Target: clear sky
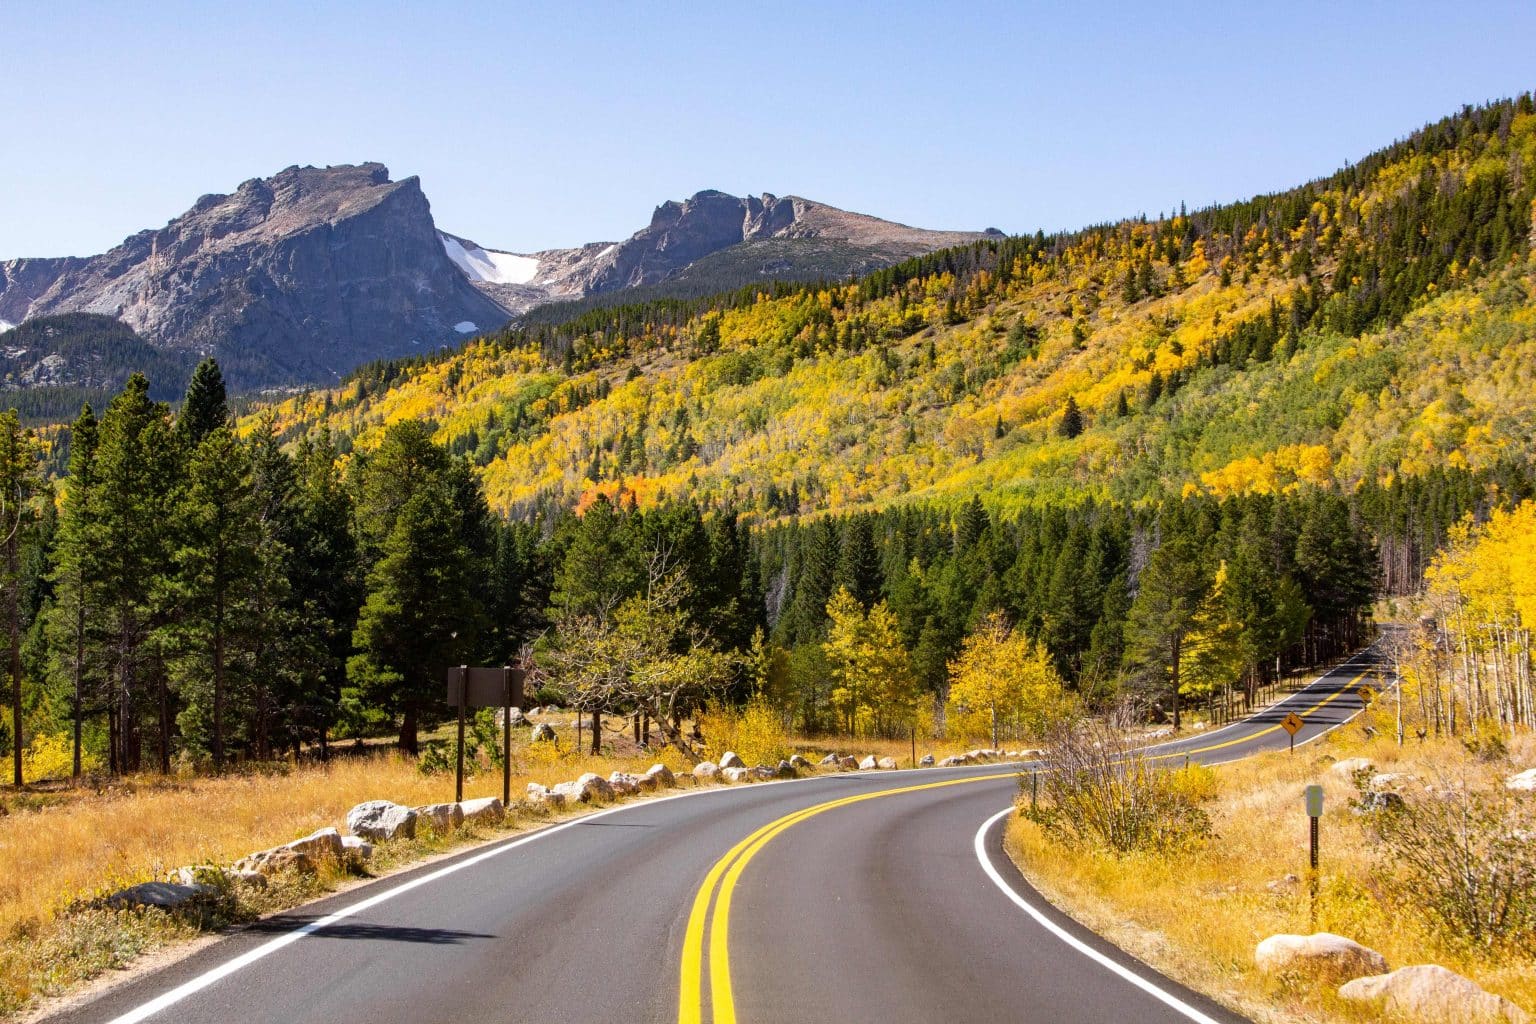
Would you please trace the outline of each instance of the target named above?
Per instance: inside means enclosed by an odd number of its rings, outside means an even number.
[[[1068,227],[1283,188],[1327,172],[1459,107],[1536,86],[1536,4],[1459,2],[1115,3],[613,3],[216,3],[8,0],[0,5],[0,258],[94,254],[182,212],[198,197],[292,165],[384,161],[396,177],[420,175],[439,226],[491,246],[522,251],[624,237],[645,224],[656,203],[707,188],[799,195],[925,227],[1028,231]]]

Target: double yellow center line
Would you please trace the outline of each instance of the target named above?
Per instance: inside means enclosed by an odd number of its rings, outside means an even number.
[[[733,888],[748,863],[768,842],[797,823],[833,809],[881,797],[971,783],[1010,778],[1007,774],[996,773],[859,794],[818,804],[784,816],[759,828],[732,848],[709,871],[694,901],[685,933],[680,975],[678,1024],[702,1024],[704,1017],[703,966],[707,925],[711,1011],[714,1024],[735,1024],[736,1016],[729,969],[728,934]]]
[[[704,964],[707,939],[712,1024],[737,1024],[729,967],[728,936],[733,889],[748,864],[763,847],[792,826],[830,810],[873,799],[921,791],[1009,778],[1008,774],[994,773],[857,794],[810,806],[767,823],[736,844],[711,867],[695,897],[685,931],[680,970],[678,1023],[683,1024],[704,1024]],[[1246,743],[1280,729],[1277,725],[1233,739],[1188,750],[1151,756],[1155,759],[1186,757]],[[1330,695],[1299,714],[1307,717],[1354,688],[1372,669],[1367,669]]]

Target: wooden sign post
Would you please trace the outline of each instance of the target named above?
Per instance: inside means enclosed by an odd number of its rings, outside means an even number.
[[[466,713],[468,708],[500,707],[503,715],[503,804],[510,804],[510,759],[511,709],[523,707],[525,672],[522,668],[457,666],[447,670],[447,702],[457,708],[458,722],[458,749],[456,761],[456,802],[462,802],[463,787]]]
[[[1318,884],[1319,854],[1319,827],[1323,809],[1324,796],[1322,786],[1316,784],[1307,786],[1304,795],[1306,809],[1310,822],[1309,862],[1310,866],[1309,878],[1310,910],[1312,930],[1316,932],[1316,901]]]

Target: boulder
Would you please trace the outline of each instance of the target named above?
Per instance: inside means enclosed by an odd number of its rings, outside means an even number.
[[[720,770],[721,779],[729,783],[736,783],[748,781],[752,778],[752,770],[745,767],[727,767]]]
[[[138,907],[154,907],[164,909],[174,909],[196,899],[215,895],[218,891],[214,886],[203,884],[185,884],[152,881],[136,885],[119,891],[107,897],[105,901],[108,906],[115,908]]]
[[[203,865],[185,866],[174,869],[168,872],[165,880],[170,883],[184,886],[207,885],[217,886],[225,880],[227,873],[217,865]]]
[[[494,824],[502,822],[505,817],[505,807],[499,798],[489,797],[465,801],[460,804],[463,823]]]
[[[1403,809],[1405,801],[1399,793],[1386,790],[1367,790],[1353,807],[1354,814],[1366,814]]]
[[[1374,773],[1375,765],[1367,759],[1362,757],[1354,757],[1341,760],[1332,765],[1330,770],[1335,774],[1351,780],[1357,773],[1366,772]]]
[[[499,728],[505,725],[504,719],[510,719],[511,726],[520,727],[529,725],[527,717],[521,709],[512,707],[509,711],[502,709],[496,709],[496,723]]]
[[[674,788],[677,784],[675,776],[667,766],[660,763],[655,763],[645,773],[646,777],[651,778],[658,788]]]
[[[373,841],[391,840],[397,838],[414,839],[416,826],[416,813],[409,808],[387,801],[370,801],[355,806],[347,813],[347,828],[354,834]]]
[[[878,767],[878,760],[875,755],[867,755],[861,760],[857,762],[857,766],[858,770],[872,770]]]
[[[919,762],[920,766],[927,767],[935,766],[935,757],[931,754],[925,754]]]
[[[526,798],[529,803],[558,809],[565,806],[566,798],[564,794],[554,792],[541,784],[529,783],[526,789]]]
[[[720,774],[720,767],[714,763],[709,761],[704,761],[696,765],[693,770],[693,774],[695,778],[701,781],[711,781],[717,778]]]
[[[1508,777],[1505,782],[1506,788],[1513,791],[1536,792],[1536,768],[1532,768]]]
[[[1385,972],[1388,968],[1384,957],[1378,952],[1337,934],[1322,932],[1309,935],[1279,934],[1270,936],[1259,943],[1255,951],[1255,964],[1260,971],[1267,974],[1302,973],[1325,976],[1337,982]]]
[[[1378,773],[1371,776],[1367,783],[1367,790],[1384,792],[1401,793],[1411,785],[1415,780],[1414,776],[1406,773]]]
[[[366,840],[356,836],[341,836],[343,847],[343,860],[349,867],[360,868],[370,859],[373,853],[373,845]]]
[[[316,862],[303,853],[284,847],[279,847],[253,853],[235,863],[234,871],[240,875],[258,874],[265,876],[286,872],[293,872],[307,874],[315,872],[317,868]]]
[[[748,773],[751,778],[764,781],[773,779],[779,777],[779,773],[777,769],[762,765],[758,765],[748,769]]]
[[[898,763],[895,758],[887,756],[877,759],[877,767],[886,770],[898,769]]]
[[[746,767],[745,763],[735,752],[728,751],[720,758],[719,765],[722,769],[731,768],[739,768]]]
[[[414,809],[419,821],[426,823],[436,831],[442,833],[459,828],[463,824],[464,816],[462,805],[455,803],[440,803],[420,806]]]
[[[1460,1024],[1490,1024],[1497,1022],[1516,1024],[1529,1021],[1528,1015],[1508,1000],[1488,992],[1474,982],[1439,965],[1428,964],[1405,967],[1389,974],[1355,978],[1339,988],[1339,996],[1344,1000],[1372,1005],[1381,1013],[1423,1020],[1454,1021]]]
[[[840,767],[840,756],[834,753],[829,753],[818,763],[822,766]]]
[[[789,760],[781,759],[777,764],[773,770],[774,775],[783,778],[793,778],[796,774],[795,768]]]
[[[843,756],[839,758],[838,763],[841,770],[850,771],[855,771],[859,769],[860,765],[859,761],[851,756]]]
[[[1265,886],[1266,890],[1272,893],[1288,896],[1294,892],[1299,885],[1301,879],[1293,873],[1289,873],[1280,878],[1269,881]]]
[[[339,831],[333,827],[326,827],[300,839],[284,844],[281,848],[294,851],[317,863],[328,861],[340,861],[343,855],[343,842]]]
[[[940,762],[938,766],[947,767],[954,767],[963,766],[968,763],[964,755],[951,755]]]
[[[695,786],[699,783],[692,771],[680,772],[674,774],[674,780],[678,786]]]
[[[616,791],[629,795],[641,792],[654,791],[657,787],[657,781],[648,775],[638,775],[616,771],[610,774],[609,781]],[[629,789],[623,791],[620,787],[620,783],[624,783]]]
[[[554,742],[556,739],[555,731],[551,725],[542,722],[533,726],[530,732],[529,743],[549,742]]]
[[[788,759],[788,764],[793,768],[800,770],[809,769],[813,767],[810,761],[801,755],[795,754]]]
[[[552,792],[562,795],[567,803],[578,802],[587,803],[614,799],[615,792],[611,784],[600,776],[590,772],[582,775],[577,780],[558,784]]]

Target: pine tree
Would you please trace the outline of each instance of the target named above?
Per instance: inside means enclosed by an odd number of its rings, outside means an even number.
[[[188,467],[186,485],[175,510],[178,547],[174,555],[176,574],[167,585],[179,612],[166,630],[178,652],[176,677],[186,707],[182,717],[182,736],[199,735],[204,717],[215,771],[222,771],[226,758],[226,731],[230,707],[230,635],[241,632],[241,619],[250,614],[261,566],[258,557],[260,525],[251,476],[250,452],[227,426],[218,426],[205,436],[192,453]],[[269,630],[256,628],[263,641],[276,647],[282,639]]]
[[[1077,437],[1084,431],[1084,418],[1075,400],[1075,396],[1068,395],[1063,408],[1062,417],[1058,425],[1058,435],[1068,439]]]
[[[52,577],[56,598],[49,620],[51,646],[68,666],[66,670],[72,684],[72,777],[79,779],[82,769],[82,743],[87,665],[87,621],[95,612],[100,576],[98,549],[95,539],[98,510],[97,454],[99,443],[98,423],[91,407],[87,402],[70,428],[70,461],[62,495]]]
[[[1184,643],[1207,587],[1207,581],[1200,565],[1199,549],[1190,536],[1178,533],[1156,549],[1136,582],[1137,592],[1130,609],[1126,625],[1127,656],[1137,663],[1143,665],[1160,681],[1155,688],[1170,694],[1175,731],[1181,726],[1180,693],[1182,684],[1180,669],[1184,659]]]
[[[226,388],[220,367],[211,356],[198,363],[191,378],[180,413],[176,416],[176,433],[190,452],[215,430],[229,423]]]
[[[0,571],[0,599],[3,603],[9,659],[9,678],[12,700],[12,736],[14,783],[19,789],[23,784],[23,702],[21,661],[22,603],[21,599],[22,579],[21,552],[37,519],[35,498],[41,482],[37,443],[31,431],[22,429],[15,409],[0,414],[0,536],[3,540],[4,559]]]

